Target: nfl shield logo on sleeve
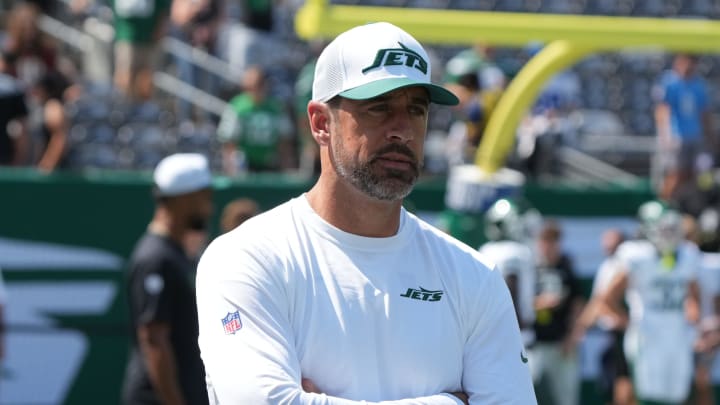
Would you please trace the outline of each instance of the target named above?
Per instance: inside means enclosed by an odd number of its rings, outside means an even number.
[[[235,311],[234,313],[229,313],[222,319],[222,323],[224,328],[225,334],[229,335],[230,334],[234,334],[242,328],[242,324],[240,318],[239,311]]]

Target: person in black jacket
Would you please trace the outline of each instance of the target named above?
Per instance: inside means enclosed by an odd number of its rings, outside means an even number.
[[[194,283],[194,266],[183,247],[183,242],[190,231],[206,229],[212,212],[211,174],[205,156],[197,154],[175,154],[163,159],[156,168],[154,174],[156,209],[147,231],[138,242],[129,261],[128,284],[128,296],[132,328],[132,348],[126,371],[123,393],[123,404],[208,404],[205,380],[205,374],[198,347],[198,325]]]

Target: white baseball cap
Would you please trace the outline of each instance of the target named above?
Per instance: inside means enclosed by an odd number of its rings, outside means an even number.
[[[212,181],[212,177],[207,159],[204,155],[196,153],[179,153],[165,157],[159,162],[154,171],[153,178],[156,187],[157,195],[167,197],[172,197],[197,191],[206,188],[211,187]]]
[[[353,28],[339,35],[323,50],[316,64],[313,86],[312,100],[325,102],[338,95],[350,99],[360,100],[369,99],[403,87],[420,86],[427,88],[432,103],[448,105],[457,105],[458,99],[454,94],[442,87],[431,83],[431,68],[427,53],[416,39],[400,28],[387,22],[378,22]]]

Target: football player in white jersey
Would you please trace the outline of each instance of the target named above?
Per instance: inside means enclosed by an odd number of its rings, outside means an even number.
[[[720,368],[720,359],[717,355],[717,347],[720,341],[720,255],[717,251],[717,225],[714,219],[708,224],[705,210],[697,222],[693,217],[685,216],[684,220],[686,238],[693,241],[700,247],[701,253],[700,265],[698,269],[697,279],[700,297],[700,321],[698,325],[698,337],[695,348],[696,353],[695,360],[694,396],[695,405],[711,405],[715,404],[713,388],[713,382],[717,382],[718,372]]]
[[[480,252],[498,267],[507,283],[512,297],[526,348],[534,342],[533,323],[535,319],[535,311],[533,303],[535,298],[536,281],[535,260],[533,252],[529,245],[534,238],[534,234],[538,229],[542,220],[539,212],[520,200],[500,199],[489,208],[484,217],[484,232],[488,241],[479,248]]]
[[[694,244],[686,241],[683,236],[682,217],[679,212],[658,201],[649,201],[640,207],[639,216],[642,233],[646,239],[627,241],[620,245],[616,254],[622,267],[612,280],[602,300],[605,309],[619,318],[625,316],[621,303],[627,290],[627,304],[629,308],[629,320],[625,338],[624,347],[631,370],[636,397],[641,405],[656,404],[681,404],[688,398],[693,372],[693,353],[694,335],[689,325],[698,321],[699,315],[698,288],[695,280],[699,261],[699,251]]]

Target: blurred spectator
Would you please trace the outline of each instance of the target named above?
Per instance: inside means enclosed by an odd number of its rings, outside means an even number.
[[[40,15],[40,10],[35,4],[23,2],[17,2],[7,16],[7,34],[2,45],[3,58],[5,63],[4,72],[19,79],[23,85],[28,86],[33,85],[44,73],[57,69],[57,55],[54,43],[38,29],[37,22]]]
[[[29,147],[29,143],[26,119],[29,113],[28,108],[25,102],[25,95],[18,80],[6,74],[0,73],[0,166],[14,165],[13,166],[21,165],[26,163],[27,153]],[[0,58],[0,65],[2,61]]]
[[[462,51],[450,59],[445,66],[446,72],[445,85],[459,96],[460,102],[454,109],[459,117],[458,122],[451,127],[448,140],[450,165],[465,163],[473,161],[477,147],[480,142],[489,118],[505,88],[506,77],[493,60],[492,49],[482,44],[476,44],[475,46]]]
[[[312,88],[316,61],[318,56],[326,44],[324,41],[317,40],[311,42],[309,46],[313,56],[301,69],[296,78],[294,91],[295,99],[294,107],[295,113],[295,127],[298,131],[299,155],[299,168],[300,172],[306,175],[319,175],[320,170],[319,147],[317,143],[311,134],[308,119],[307,106],[312,96]]]
[[[68,126],[64,104],[64,95],[70,84],[63,75],[58,72],[48,72],[43,75],[31,89],[31,95],[37,106],[36,113],[31,115],[30,126],[30,131],[33,136],[33,141],[41,144],[34,155],[37,156],[37,166],[41,171],[50,172],[61,166],[63,162],[67,148]]]
[[[556,73],[548,79],[544,86],[541,88],[535,101],[531,109],[531,116],[543,115],[549,117],[563,117],[578,107],[581,101],[581,87],[580,80],[576,73],[571,69],[565,69]],[[526,64],[537,55],[543,49],[544,45],[536,42],[532,42],[524,48],[525,57],[527,58]]]
[[[268,89],[265,72],[259,67],[252,67],[245,72],[242,83],[243,92],[231,100],[219,123],[218,136],[223,145],[223,167],[226,174],[235,174],[247,169],[252,172],[285,170],[296,167],[293,144],[293,129],[291,120],[282,102],[268,95]]]
[[[253,29],[267,32],[271,32],[273,28],[273,0],[242,0],[241,2],[242,8],[242,22],[248,27]]]
[[[221,214],[220,221],[220,233],[226,233],[233,229],[260,212],[258,204],[254,200],[246,198],[238,198],[226,204]],[[197,264],[209,241],[209,233],[208,229],[190,229],[185,235],[183,241],[183,246],[187,255],[194,264],[197,268]]]
[[[579,106],[581,89],[579,79],[576,73],[570,69],[566,69],[554,75],[544,87],[539,94],[532,111],[533,115],[545,115],[551,117],[565,117]]]
[[[37,7],[39,11],[43,13],[51,16],[55,16],[57,14],[59,2],[54,0],[20,0],[32,4]]]
[[[114,82],[118,89],[127,96],[136,99],[142,99],[147,97],[147,82],[152,80],[152,76],[158,61],[159,52],[158,44],[166,32],[167,18],[170,6],[170,0],[147,1],[143,0],[113,0],[112,3],[115,16],[115,61]]]
[[[712,136],[711,120],[706,83],[695,72],[696,60],[693,55],[679,54],[674,57],[671,71],[662,76],[654,94],[656,101],[655,117],[658,145],[658,164],[662,179],[659,192],[659,197],[669,202],[676,197],[676,193],[685,186],[694,183],[697,160],[704,146],[710,146],[714,156],[715,140]]]
[[[273,17],[274,11],[273,0],[241,0],[239,5],[240,23],[232,24],[226,27],[221,34],[220,55],[237,71],[244,71],[253,64],[267,65],[268,58],[278,55],[270,55],[274,52],[268,52],[270,39],[272,34],[274,21]]]
[[[188,230],[188,231],[183,239],[182,244],[185,252],[188,258],[193,264],[193,268],[197,268],[197,264],[209,241],[209,234],[208,230],[205,229],[201,230]]]
[[[720,251],[720,205],[716,199],[714,199],[711,204],[704,209],[697,218],[697,220],[700,236],[700,241],[699,246],[702,251],[707,252],[716,252]]]
[[[484,232],[488,242],[484,243],[479,249],[481,253],[496,265],[504,277],[513,300],[525,347],[532,347],[535,339],[533,325],[536,316],[534,306],[536,280],[535,261],[534,252],[528,244],[534,236],[536,229],[535,225],[541,222],[540,213],[522,200],[500,199],[487,210],[484,217]]]
[[[556,152],[558,146],[573,141],[567,137],[569,132],[567,128],[569,124],[567,118],[569,114],[579,106],[581,98],[581,92],[580,81],[576,73],[571,69],[567,69],[554,74],[540,91],[529,113],[520,123],[517,132],[516,158],[522,171],[533,177],[537,177],[543,174],[558,175]],[[542,45],[533,43],[525,49],[528,60],[532,59],[542,49]]]
[[[220,225],[220,229],[221,233],[226,233],[234,229],[239,226],[247,220],[260,213],[259,205],[254,200],[247,198],[239,198],[231,201],[225,205],[221,214]]]
[[[584,308],[584,299],[569,256],[562,251],[561,243],[562,233],[559,224],[551,220],[545,222],[539,234],[537,256],[538,260],[537,269],[538,291],[535,300],[536,320],[534,326],[536,337],[536,344],[529,349],[529,363],[535,384],[545,382],[554,402],[549,402],[558,405],[578,405],[579,373],[576,346],[577,342],[570,331]]]
[[[446,153],[449,166],[457,165],[472,162],[481,137],[483,128],[479,125],[484,119],[485,112],[480,103],[480,84],[477,71],[473,70],[451,79],[445,86],[459,97],[459,103],[452,108],[454,118],[449,130],[446,145]]]
[[[207,160],[201,154],[175,154],[165,158],[157,165],[153,175],[156,207],[146,232],[137,243],[129,261],[127,277],[127,288],[132,330],[131,338],[132,346],[125,376],[122,404],[208,404],[208,395],[206,389],[204,368],[200,356],[198,344],[198,323],[193,280],[194,270],[193,264],[184,249],[188,234],[205,230],[212,212],[212,179]]]
[[[612,317],[603,312],[601,299],[605,293],[610,282],[622,267],[615,256],[616,249],[626,238],[620,229],[607,229],[602,235],[601,243],[605,258],[599,267],[594,279],[590,302],[585,307],[574,327],[574,339],[579,342],[589,328],[596,327],[599,332],[603,334],[605,346],[600,356],[601,371],[599,385],[605,397],[605,402],[610,405],[632,405],[634,400],[628,365],[623,350],[624,331],[626,326],[623,321]]]
[[[216,43],[219,27],[224,17],[224,0],[173,0],[170,12],[170,35],[177,39],[205,52],[216,57],[217,48]],[[205,70],[200,68],[190,60],[190,55],[173,55],[174,62],[178,77],[183,82],[202,89],[211,94],[217,93],[218,87],[218,79]],[[192,105],[189,101],[182,99],[178,101],[177,112],[179,119],[192,119]]]

